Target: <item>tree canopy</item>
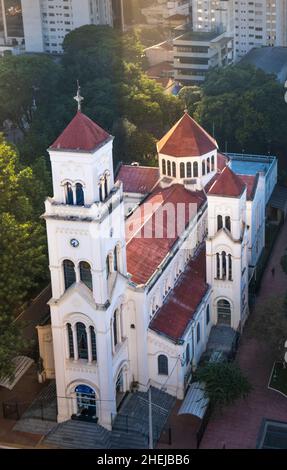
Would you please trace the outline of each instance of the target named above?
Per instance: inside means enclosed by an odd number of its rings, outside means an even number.
[[[17,150],[5,141],[2,134],[0,137],[0,262],[1,266],[0,277],[0,376],[12,373],[11,359],[19,352],[23,350],[25,344],[18,327],[13,321],[14,315],[24,300],[29,290],[36,286],[39,281],[47,278],[47,261],[45,243],[45,233],[44,228],[35,218],[34,204],[32,199],[34,190],[38,183],[30,167],[19,169],[19,158]]]
[[[240,398],[245,398],[250,392],[252,388],[248,380],[242,373],[239,367],[233,362],[223,362],[221,363],[208,363],[200,367],[196,371],[196,380],[205,384],[205,391],[210,401],[212,408],[221,408],[230,405]]]

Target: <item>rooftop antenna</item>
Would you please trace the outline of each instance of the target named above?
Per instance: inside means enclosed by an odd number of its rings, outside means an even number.
[[[80,93],[81,89],[80,85],[79,84],[79,80],[77,80],[77,94],[74,98],[76,102],[77,100],[78,106],[78,111],[81,112],[81,103],[84,99],[81,95]]]

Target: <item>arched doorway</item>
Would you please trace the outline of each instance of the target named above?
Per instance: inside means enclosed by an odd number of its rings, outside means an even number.
[[[96,396],[95,391],[90,387],[86,385],[82,384],[75,388],[76,395],[77,411],[75,418],[83,420],[92,421],[97,421]]]
[[[115,388],[116,388],[116,404],[117,410],[118,410],[126,394],[125,379],[124,373],[124,368],[122,368],[119,373],[117,377]]]
[[[231,326],[231,307],[230,302],[224,299],[220,299],[217,303],[217,322],[220,326],[221,325]]]

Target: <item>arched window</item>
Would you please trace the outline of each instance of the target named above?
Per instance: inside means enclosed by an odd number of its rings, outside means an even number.
[[[184,163],[180,163],[180,178],[185,178],[185,167]]]
[[[217,230],[220,231],[218,230],[222,229],[223,225],[223,219],[221,215],[218,215],[217,218]]]
[[[222,257],[222,279],[226,279],[227,278],[226,265],[227,267],[226,262],[226,253],[224,250],[221,255]]]
[[[102,203],[105,199],[103,184],[100,181],[99,188],[99,192],[100,200]]]
[[[66,204],[71,205],[75,204],[74,203],[73,198],[73,194],[72,185],[70,183],[66,183],[65,186],[65,192]]]
[[[65,289],[68,289],[71,285],[75,283],[76,281],[75,267],[73,262],[69,260],[64,260],[63,264],[64,272]]]
[[[115,272],[118,271],[118,252],[117,245],[114,249],[113,259],[114,263],[114,270]]]
[[[231,220],[230,216],[226,216],[225,219],[225,228],[230,231],[231,231]]]
[[[105,194],[105,198],[107,198],[109,193],[109,183],[108,185],[109,179],[109,174],[107,174],[109,173],[105,174],[104,185]]]
[[[208,325],[210,321],[210,309],[209,304],[206,309],[206,325]]]
[[[168,375],[168,357],[162,354],[158,356],[158,374],[161,375]]]
[[[82,323],[78,322],[76,325],[77,334],[78,354],[79,358],[82,359],[88,359],[88,351],[87,334],[85,325]]]
[[[218,324],[232,325],[231,324],[231,307],[230,303],[226,300],[222,299],[218,301],[217,306],[217,320]]]
[[[201,334],[200,327],[200,323],[198,323],[197,326],[196,333],[197,343],[199,343]]]
[[[74,358],[74,351],[73,336],[71,324],[68,323],[67,326],[68,343],[69,349],[69,356],[70,358]]]
[[[174,162],[172,162],[172,176],[176,178],[176,163]]]
[[[199,163],[195,162],[193,164],[193,176],[194,178],[198,177],[198,164]]]
[[[114,313],[113,320],[113,333],[114,341],[114,345],[115,347],[118,343],[118,331],[117,320],[118,312],[117,309]]]
[[[106,272],[107,280],[110,274],[110,262],[109,255],[107,255],[106,260]]]
[[[76,185],[76,204],[79,206],[84,206],[84,193],[82,184],[78,183]]]
[[[83,283],[90,289],[92,290],[92,279],[91,268],[88,262],[80,262],[80,278]]]
[[[91,340],[92,354],[92,360],[95,361],[97,360],[96,340],[96,338],[95,331],[93,326],[91,326],[89,327]]]
[[[203,159],[202,164],[202,176],[206,175],[205,174],[205,162]]]
[[[186,347],[186,367],[190,362],[190,347],[189,342]]]
[[[207,164],[207,173],[211,172],[210,171],[210,158],[208,157],[206,162]]]
[[[169,161],[167,161],[167,172],[168,176],[171,176],[171,162]]]
[[[212,155],[211,160],[211,171],[214,171],[215,167],[215,159],[214,155]]]
[[[189,162],[187,162],[186,169],[186,174],[187,178],[191,178],[192,174],[191,169],[191,163]]]
[[[219,279],[220,277],[220,257],[219,253],[216,253],[216,278]]]
[[[228,279],[231,280],[232,280],[232,257],[230,253],[228,256],[229,265],[228,263]]]
[[[163,158],[162,163],[162,171],[163,175],[166,175],[166,162]]]

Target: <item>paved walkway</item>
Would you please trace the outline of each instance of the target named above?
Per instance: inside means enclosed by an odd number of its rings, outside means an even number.
[[[240,400],[220,414],[212,418],[205,432],[200,448],[227,448],[242,449],[255,448],[261,423],[264,418],[276,420],[287,421],[287,399],[278,393],[267,388],[273,364],[272,357],[265,344],[253,338],[248,338],[248,324],[242,338],[237,358],[241,368],[249,379],[254,388],[246,400]],[[287,223],[285,223],[280,232],[262,280],[261,288],[256,301],[256,305],[262,304],[270,297],[287,293],[287,275],[281,270],[280,259],[287,247]],[[271,270],[275,266],[275,275],[273,276]]]

